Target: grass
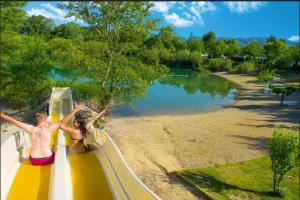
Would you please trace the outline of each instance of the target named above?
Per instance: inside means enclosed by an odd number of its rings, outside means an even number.
[[[285,193],[284,197],[274,196],[272,191],[273,187],[273,174],[271,168],[271,162],[269,157],[262,157],[257,159],[242,162],[234,164],[218,165],[214,167],[198,169],[189,169],[176,172],[179,176],[196,188],[201,190],[214,199],[226,199],[239,200],[243,199],[264,200],[282,199],[291,200],[295,200],[299,199],[299,168],[297,167],[288,172],[285,176],[280,186],[285,189]]]

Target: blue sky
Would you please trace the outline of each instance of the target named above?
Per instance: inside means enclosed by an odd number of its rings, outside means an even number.
[[[175,28],[178,35],[184,37],[188,37],[191,33],[195,36],[201,36],[205,33],[211,30],[215,32],[218,37],[267,37],[272,34],[280,38],[284,38],[293,41],[299,41],[299,2],[250,2],[223,2],[201,1],[189,2],[185,1],[171,2],[156,1],[153,10],[153,16],[157,17],[161,19],[160,25],[172,24]],[[29,2],[24,9],[27,11],[28,15],[42,15],[55,20],[56,24],[67,23],[75,20],[72,18],[63,18],[66,12],[56,7],[58,2],[40,1],[38,2]]]

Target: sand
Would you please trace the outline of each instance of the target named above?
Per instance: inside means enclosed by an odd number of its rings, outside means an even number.
[[[187,168],[199,168],[212,166],[217,164],[232,163],[259,157],[267,154],[267,146],[275,125],[291,126],[295,126],[299,127],[299,104],[280,107],[279,103],[280,97],[272,94],[267,95],[262,92],[263,84],[258,83],[254,77],[241,75],[234,75],[222,73],[217,74],[237,83],[241,86],[239,97],[231,107],[198,114],[190,114],[155,116],[131,117],[110,117],[106,119],[106,130],[112,137],[121,150],[126,160],[131,168],[146,185],[164,200],[182,200],[205,199],[205,196],[188,185],[175,175],[174,171]],[[5,123],[1,125],[1,138],[3,142],[4,136],[17,130],[16,128]],[[297,92],[287,98],[287,100],[299,100],[299,92]],[[1,112],[8,113],[3,108]]]
[[[107,119],[106,130],[110,134],[121,150],[125,158],[129,165],[145,184],[163,199],[170,200],[179,200],[205,199],[202,195],[189,186],[182,182],[174,173],[174,171],[187,168],[199,168],[212,166],[217,164],[232,163],[255,158],[267,154],[267,149],[268,143],[275,125],[281,125],[285,127],[295,126],[299,128],[299,102],[295,105],[287,105],[280,107],[280,97],[276,95],[270,94],[266,95],[263,91],[263,84],[256,82],[255,77],[240,75],[236,75],[221,73],[216,74],[238,83],[241,87],[239,96],[232,107],[212,111],[207,113],[176,115],[132,117],[111,117]],[[299,92],[297,92],[287,98],[287,100],[299,100]]]

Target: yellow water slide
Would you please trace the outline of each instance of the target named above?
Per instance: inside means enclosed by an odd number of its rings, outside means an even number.
[[[27,133],[21,132],[17,132],[1,143],[1,200],[8,199],[16,200],[21,199],[31,200],[32,199],[69,200],[76,199],[85,200],[99,199],[108,200],[112,199],[119,200],[127,199],[138,200],[159,199],[159,197],[143,184],[139,179],[132,171],[127,164],[119,149],[107,133],[99,129],[94,131],[93,144],[93,151],[81,154],[73,155],[69,156],[67,150],[70,139],[61,129],[52,133],[51,144],[54,148],[55,152],[55,160],[54,164],[45,166],[32,166],[28,160],[31,144]],[[73,102],[71,90],[68,88],[53,88],[50,100],[49,116],[53,124],[58,121],[73,109]]]

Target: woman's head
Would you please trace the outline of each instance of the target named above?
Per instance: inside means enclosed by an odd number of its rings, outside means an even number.
[[[79,129],[80,129],[83,136],[84,137],[86,137],[87,132],[85,120],[84,119],[80,117],[81,118],[75,118],[73,122],[73,124],[74,128]]]

